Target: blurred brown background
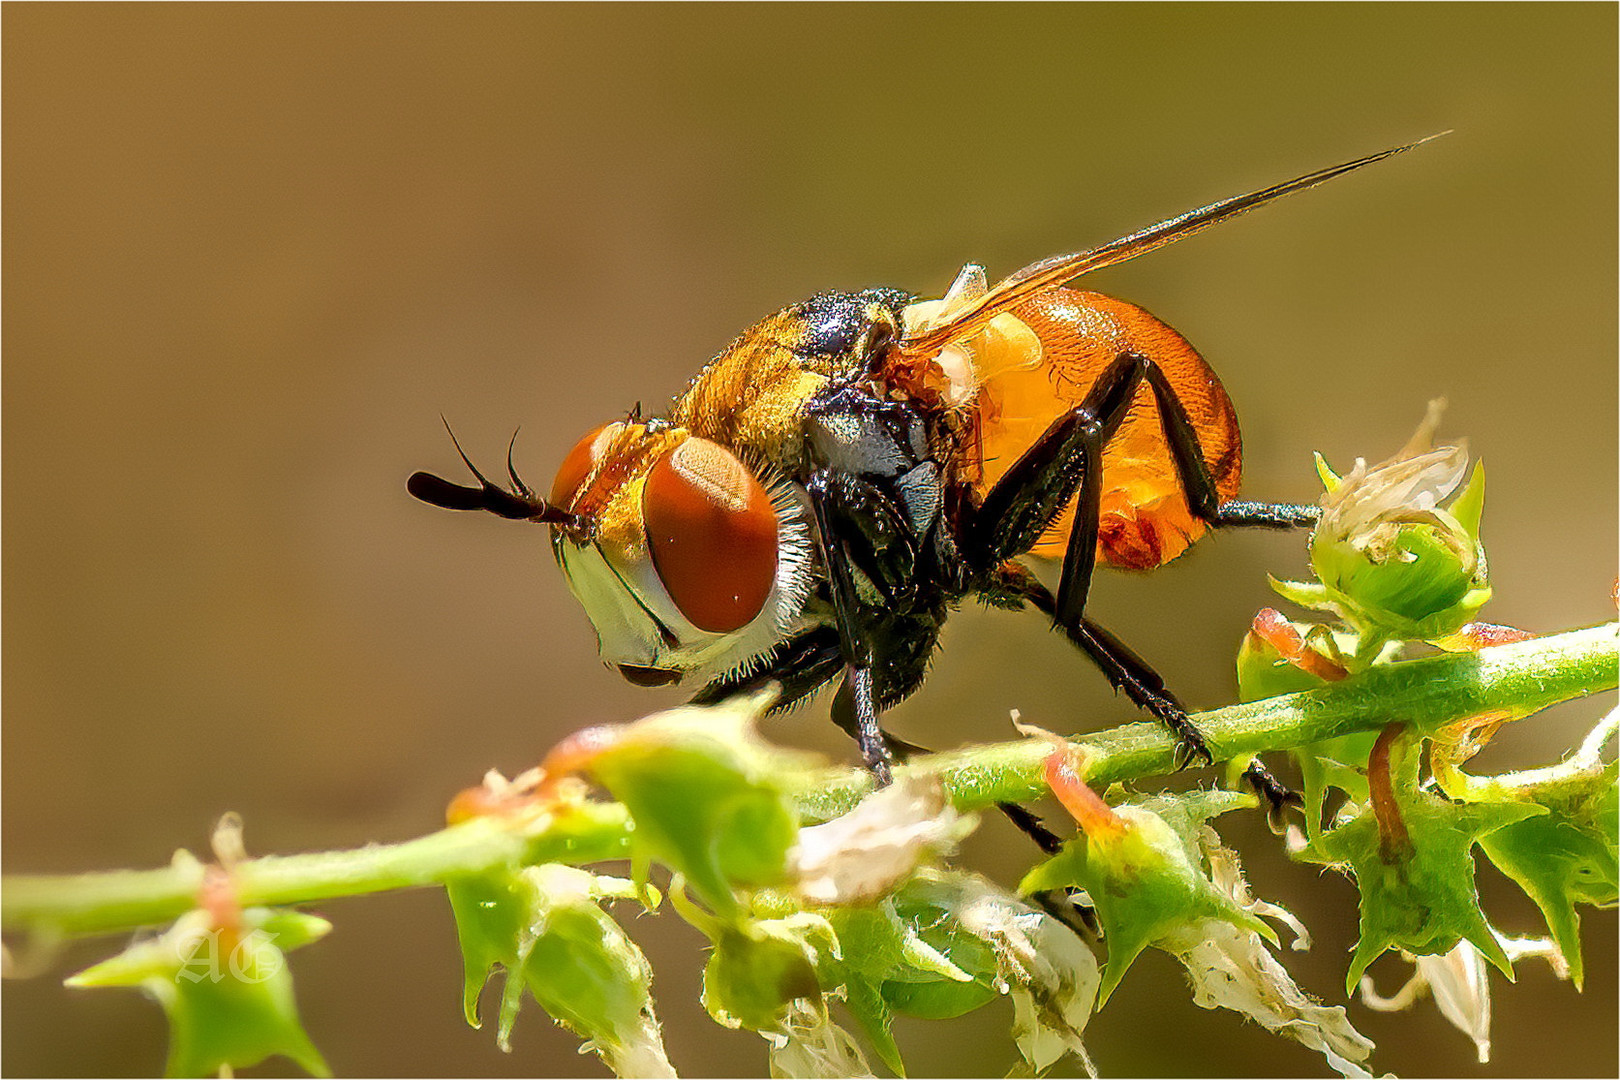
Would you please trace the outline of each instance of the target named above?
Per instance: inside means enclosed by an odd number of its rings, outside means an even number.
[[[1313,499],[1312,449],[1343,465],[1395,451],[1436,394],[1450,397],[1445,433],[1467,435],[1491,472],[1486,532],[1498,592],[1489,618],[1546,631],[1612,619],[1616,532],[1616,14],[1613,5],[1479,6],[7,6],[4,12],[4,866],[9,873],[161,864],[178,844],[200,849],[221,810],[243,811],[253,852],[284,852],[408,838],[437,826],[446,798],[492,765],[517,772],[566,731],[668,705],[680,694],[635,689],[599,667],[587,622],[551,565],[539,532],[414,504],[402,482],[417,467],[457,473],[441,411],[477,459],[495,464],[517,424],[519,469],[541,486],[582,431],[640,401],[659,408],[711,353],[757,316],[823,288],[894,284],[937,295],[967,258],[999,274],[1210,201],[1450,127],[1447,139],[1089,281],[1171,321],[1214,362],[1244,418],[1252,497]],[[507,1057],[459,1019],[460,967],[443,895],[425,891],[329,904],[337,932],[294,960],[308,1026],[336,1070],[353,1075],[599,1074],[532,1005]],[[1008,736],[1007,711],[1064,731],[1135,718],[1040,620],[968,608],[952,622],[931,684],[891,718],[900,735],[935,746]],[[1232,699],[1231,657],[1254,609],[1273,602],[1263,575],[1300,572],[1298,537],[1229,534],[1154,575],[1099,580],[1091,609],[1201,707]],[[1381,1046],[1375,1065],[1409,1075],[1615,1074],[1615,915],[1587,914],[1588,986],[1583,996],[1527,961],[1517,988],[1497,982],[1496,1062],[1484,1069],[1428,1002],[1401,1016],[1352,1013]],[[1173,962],[1146,956],[1092,1028],[1091,1049],[1106,1073],[1322,1074],[1321,1060],[1223,1014],[1193,1009]],[[109,940],[73,948],[51,975],[5,988],[6,1073],[143,1075],[162,1067],[161,1014],[132,994],[69,992],[57,979],[118,947]],[[669,915],[631,926],[654,960],[672,1057],[689,1074],[761,1073],[763,1044],[711,1024],[695,1005],[701,942]],[[1301,911],[1320,941],[1291,963],[1313,991],[1335,1002],[1356,921],[1350,885],[1278,859],[1257,820],[1227,830],[1248,855],[1257,892]],[[901,1027],[913,1074],[1000,1075],[1012,1058],[1004,1007],[962,1022]],[[1548,762],[1609,705],[1602,701],[1568,706],[1502,734],[1481,770]],[[994,819],[970,845],[968,860],[1010,881],[1034,854]],[[774,736],[851,757],[821,705],[773,723]],[[1535,910],[1487,867],[1488,908],[1508,933],[1536,930]],[[1404,966],[1387,959],[1373,969],[1389,992]]]

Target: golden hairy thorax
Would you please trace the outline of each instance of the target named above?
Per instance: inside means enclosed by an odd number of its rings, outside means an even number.
[[[697,375],[685,393],[674,404],[670,420],[694,434],[791,470],[802,452],[799,435],[803,404],[826,385],[832,372],[830,365],[814,368],[793,349],[804,337],[803,321],[790,308],[761,320],[731,343]]]

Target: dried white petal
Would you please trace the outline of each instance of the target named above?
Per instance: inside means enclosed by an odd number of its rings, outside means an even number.
[[[1522,959],[1536,957],[1546,960],[1556,977],[1567,981],[1570,977],[1569,965],[1558,944],[1549,937],[1533,937],[1511,938],[1502,935],[1493,929],[1493,933],[1510,961],[1514,963]]]
[[[1487,964],[1479,950],[1469,942],[1461,941],[1452,950],[1440,956],[1420,956],[1416,958],[1416,970],[1429,987],[1442,1014],[1456,1027],[1470,1037],[1476,1046],[1480,1064],[1488,1063],[1490,1059],[1491,998]]]
[[[797,891],[807,902],[826,905],[860,903],[878,898],[911,874],[922,861],[950,852],[973,825],[950,806],[938,777],[902,774],[894,784],[871,795],[850,812],[825,823],[802,829],[796,846],[789,853],[789,862],[797,877]]]
[[[643,1078],[673,1078],[678,1075],[666,1055],[658,1020],[651,1012],[650,1007],[641,1014],[633,1025],[623,1026],[615,1033],[617,1039],[613,1043],[585,1041],[580,1045],[580,1054],[595,1052],[616,1076]]]
[[[1294,1040],[1322,1054],[1332,1068],[1347,1077],[1368,1077],[1364,1065],[1375,1045],[1352,1027],[1342,1007],[1322,1005],[1302,991],[1256,931],[1219,918],[1196,921],[1158,944],[1178,957],[1187,969],[1193,988],[1195,1003],[1204,1008],[1227,1008],[1244,1014],[1272,1032]],[[1253,899],[1234,853],[1222,846],[1213,830],[1206,825],[1197,836],[1212,882],[1244,910],[1279,919],[1296,932],[1295,949],[1307,948],[1310,940],[1302,924],[1282,907]]]
[[[1465,560],[1472,560],[1476,546],[1461,525],[1439,506],[1463,483],[1469,465],[1466,441],[1453,446],[1430,447],[1444,401],[1431,401],[1427,416],[1407,445],[1391,459],[1370,468],[1359,457],[1354,466],[1322,500],[1323,512],[1316,536],[1326,540],[1347,542],[1366,553],[1373,562],[1383,562],[1390,554],[1399,524],[1424,523],[1439,526],[1441,535]]]
[[[1162,942],[1186,967],[1192,983],[1195,1003],[1204,1008],[1225,1008],[1240,1012],[1269,1030],[1322,1053],[1332,1067],[1346,1077],[1368,1077],[1364,1065],[1375,1045],[1354,1029],[1342,1007],[1322,1005],[1304,993],[1270,952],[1258,933],[1222,920],[1206,920],[1194,925],[1176,942]]]
[[[1201,829],[1198,839],[1211,881],[1240,907],[1254,914],[1272,919],[1288,927],[1295,937],[1291,947],[1296,951],[1308,951],[1311,945],[1311,938],[1308,930],[1300,920],[1284,907],[1254,898],[1248,886],[1235,853],[1220,843],[1218,835],[1211,826],[1206,825]],[[1297,826],[1290,825],[1290,830],[1297,830]]]
[[[1391,998],[1378,995],[1369,976],[1361,979],[1360,999],[1370,1008],[1380,1011],[1405,1010],[1426,994],[1431,992],[1442,1015],[1475,1043],[1480,1064],[1489,1063],[1491,1047],[1490,1030],[1492,1011],[1488,964],[1478,949],[1465,939],[1444,955],[1416,956],[1402,953],[1415,966],[1413,975]],[[1526,957],[1544,957],[1559,978],[1568,979],[1568,966],[1558,946],[1548,938],[1508,938],[1491,930],[1511,962]]]
[[[855,1039],[849,1032],[831,1021],[825,1002],[800,998],[790,1002],[777,1030],[762,1033],[769,1044],[769,1075],[782,1078],[866,1078],[875,1076]]]
[[[1038,1075],[1068,1053],[1073,1053],[1091,1077],[1097,1074],[1081,1039],[1094,1007],[1101,976],[1096,958],[1072,931],[1057,921],[983,881],[957,915],[961,926],[990,945],[997,962],[998,975],[1015,1006],[1014,1041],[1025,1060]]]

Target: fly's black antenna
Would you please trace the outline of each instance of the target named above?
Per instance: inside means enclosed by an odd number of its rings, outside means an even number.
[[[441,508],[455,510],[484,510],[506,519],[552,524],[568,530],[584,530],[586,522],[582,517],[552,505],[534,493],[516,474],[509,445],[508,468],[514,487],[510,491],[491,482],[473,465],[446,421],[445,426],[461,458],[478,482],[478,486],[459,485],[427,472],[415,472],[407,480],[407,491],[417,499]]]
[[[513,485],[513,491],[520,496],[529,499],[534,499],[534,493],[516,472],[513,460],[516,439],[521,430],[521,426],[514,431],[509,444],[507,462],[508,473]]]

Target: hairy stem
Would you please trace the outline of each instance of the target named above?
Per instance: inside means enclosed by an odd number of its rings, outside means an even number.
[[[1195,714],[1217,760],[1291,748],[1382,726],[1396,718],[1424,729],[1496,709],[1522,714],[1617,687],[1617,627],[1608,624],[1468,653],[1450,654],[1384,666],[1320,689]],[[240,902],[247,905],[303,903],[443,882],[457,875],[497,866],[556,861],[580,864],[628,856],[628,816],[618,804],[594,803],[514,826],[486,817],[405,842],[340,851],[244,860],[234,870]],[[0,880],[0,926],[35,932],[47,937],[119,932],[170,920],[194,906],[204,869],[195,859],[178,859],[167,868],[57,876],[12,876]],[[927,756],[905,768],[940,776],[958,808],[979,810],[999,802],[1027,800],[1045,794],[1044,764],[1052,748],[1041,739],[1027,739]],[[1158,724],[1135,723],[1084,736],[1087,781],[1095,786],[1172,772],[1175,740]],[[869,774],[841,767],[812,774],[796,796],[806,820],[823,820],[849,810],[872,788]]]

